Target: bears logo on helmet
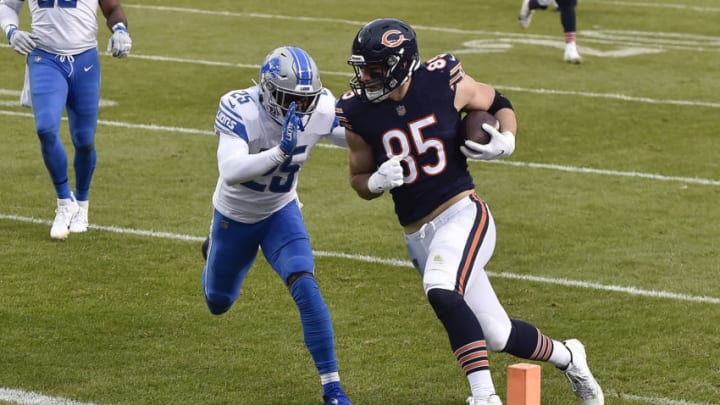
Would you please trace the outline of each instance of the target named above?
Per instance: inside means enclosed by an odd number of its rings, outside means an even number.
[[[420,65],[415,31],[408,24],[396,19],[384,18],[369,22],[359,30],[354,40],[348,64],[352,66],[355,72],[355,77],[351,80],[350,85],[356,95],[369,102],[381,102],[393,91],[405,83]]]

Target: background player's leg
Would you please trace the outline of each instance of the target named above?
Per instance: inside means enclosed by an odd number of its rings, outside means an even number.
[[[28,57],[28,63],[33,111],[35,118],[36,132],[40,142],[43,161],[53,183],[57,199],[56,213],[50,233],[52,239],[64,239],[68,236],[70,223],[79,209],[70,188],[67,170],[68,166],[66,152],[60,136],[60,125],[63,111],[65,107],[68,91],[67,74],[62,63],[52,55],[36,49]]]
[[[96,48],[75,57],[75,67],[71,76],[67,107],[68,119],[70,132],[75,151],[74,164],[76,183],[75,197],[78,201],[79,209],[78,213],[72,220],[70,226],[70,232],[83,232],[87,230],[88,222],[89,196],[90,186],[96,163],[95,137],[97,122],[100,91],[100,65]]]

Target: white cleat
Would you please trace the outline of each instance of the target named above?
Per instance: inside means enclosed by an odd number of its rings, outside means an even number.
[[[86,232],[88,228],[88,217],[89,201],[77,201],[79,208],[75,216],[71,220],[69,227],[69,231],[73,233],[79,233]]]
[[[476,397],[468,397],[466,401],[468,405],[502,405],[501,398],[497,395],[493,394],[488,397],[482,397],[484,398]]]
[[[587,363],[586,353],[583,344],[574,338],[563,342],[571,353],[571,361],[567,369],[563,371],[570,383],[572,389],[582,405],[604,405],[604,397],[602,389],[593,376]]]
[[[534,11],[529,9],[529,0],[523,0],[519,14],[518,20],[519,24],[523,29],[527,29],[529,27]]]
[[[577,50],[576,42],[569,42],[565,44],[564,61],[569,63],[576,64],[580,64],[582,60]]]
[[[52,239],[62,240],[66,239],[70,231],[69,227],[72,220],[79,210],[79,206],[75,200],[72,198],[70,199],[58,199],[57,202],[56,215],[51,228],[50,235]]]

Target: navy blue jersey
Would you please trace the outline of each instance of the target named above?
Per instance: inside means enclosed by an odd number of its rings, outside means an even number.
[[[373,151],[375,162],[378,166],[394,155],[409,155],[402,163],[404,171],[404,185],[390,190],[400,224],[404,226],[418,220],[431,213],[434,209],[460,192],[474,188],[473,180],[468,170],[466,159],[459,148],[464,140],[459,134],[461,120],[460,113],[454,108],[455,85],[464,75],[460,62],[450,54],[444,54],[427,61],[413,74],[408,91],[403,100],[399,102],[387,99],[379,103],[365,103],[351,92],[345,93],[337,103],[336,113],[342,126],[360,135]]]

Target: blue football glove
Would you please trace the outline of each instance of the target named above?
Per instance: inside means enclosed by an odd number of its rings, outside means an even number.
[[[282,138],[279,147],[282,152],[287,156],[291,156],[297,142],[297,135],[298,129],[303,129],[300,116],[296,112],[296,103],[294,101],[289,105],[282,129]]]

